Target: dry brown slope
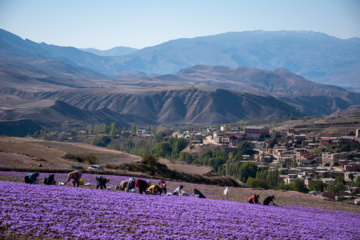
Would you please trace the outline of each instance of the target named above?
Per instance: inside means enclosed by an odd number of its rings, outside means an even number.
[[[35,167],[40,163],[47,169],[67,169],[72,165],[82,165],[85,169],[90,165],[87,163],[80,163],[74,160],[63,158],[67,154],[85,156],[91,153],[95,154],[98,160],[99,165],[128,163],[141,161],[141,157],[126,153],[121,151],[94,146],[89,144],[49,141],[22,138],[6,137],[0,137],[0,167],[21,168],[25,168],[30,166],[30,164]],[[160,159],[161,163],[166,165],[169,169],[189,174],[197,174],[204,175],[214,170],[209,167],[183,164],[170,161],[166,159]]]
[[[0,150],[3,155],[1,159],[1,165],[11,167],[27,167],[31,164],[36,167],[41,162],[44,168],[59,169],[66,169],[73,165],[81,165],[85,168],[90,164],[86,163],[80,163],[74,160],[64,158],[67,153],[68,154],[83,156],[93,153],[97,156],[99,164],[104,164],[108,162],[140,161],[140,157],[139,157],[114,150],[78,143],[69,143],[50,141],[48,141],[22,138],[0,137]],[[14,160],[18,164],[14,165]],[[5,157],[7,153],[8,157]]]
[[[61,91],[50,93],[39,94],[37,97],[41,99],[58,99],[78,108],[90,110],[96,110],[105,107],[115,112],[123,114],[134,114],[145,118],[164,123],[190,123],[205,124],[231,122],[235,122],[239,120],[279,118],[285,115],[301,116],[301,113],[284,102],[270,96],[263,94],[242,93],[218,88],[211,91],[203,90],[203,85],[199,86],[189,86],[185,89],[166,90],[150,89],[146,93],[136,94],[131,94],[115,92],[110,89],[85,89]]]

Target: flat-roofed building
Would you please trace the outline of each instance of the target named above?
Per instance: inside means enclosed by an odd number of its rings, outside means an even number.
[[[323,165],[327,163],[331,164],[329,165],[332,166],[337,165],[339,164],[339,160],[347,160],[348,158],[348,152],[334,153],[328,152],[324,152],[326,153],[322,153],[322,163]]]
[[[247,139],[258,139],[262,136],[270,135],[269,134],[270,130],[269,127],[263,126],[248,126],[244,128],[244,132],[246,140]]]

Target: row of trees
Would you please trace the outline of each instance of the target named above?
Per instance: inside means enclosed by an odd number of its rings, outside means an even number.
[[[93,125],[95,126],[89,125],[85,128],[86,133],[91,135],[91,134],[95,135],[100,134],[108,134],[112,136],[123,133],[128,129],[124,127],[122,129],[118,128],[115,122],[114,122],[109,125],[108,125],[104,123],[98,124]],[[135,124],[131,125],[131,132],[135,134],[137,129]]]
[[[176,138],[172,137],[166,142],[160,142],[155,145],[151,150],[150,153],[157,157],[163,157],[171,159],[178,159],[181,151],[186,148],[189,143],[189,141],[183,138]]]

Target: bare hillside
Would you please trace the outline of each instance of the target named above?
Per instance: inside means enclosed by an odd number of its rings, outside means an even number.
[[[76,158],[76,156],[83,157],[93,153],[97,158],[97,164],[104,166],[108,164],[116,165],[120,164],[137,162],[141,161],[141,157],[129,154],[124,152],[95,146],[86,144],[49,141],[21,138],[0,137],[0,167],[13,168],[23,168],[36,167],[41,163],[44,169],[69,169],[71,165],[78,165],[82,166],[86,169],[90,164],[86,162],[79,162]],[[169,169],[188,174],[194,174],[205,175],[213,170],[212,168],[204,166],[196,166],[173,162],[166,159],[160,159],[161,163],[166,165]],[[111,169],[106,169],[109,171],[114,171]]]

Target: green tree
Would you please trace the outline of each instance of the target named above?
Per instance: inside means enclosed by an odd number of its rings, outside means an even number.
[[[111,141],[111,139],[109,137],[105,136],[98,136],[94,138],[91,142],[92,145],[103,147],[107,147],[108,145]]]
[[[346,188],[345,185],[344,179],[340,177],[336,177],[334,182],[330,183],[327,188],[327,191],[334,194],[339,195],[339,192],[345,189]]]
[[[95,154],[93,153],[92,153],[82,156],[81,160],[85,162],[87,162],[92,165],[97,163],[97,158]]]
[[[185,149],[188,144],[188,141],[186,139],[182,138],[177,138],[171,137],[169,141],[170,145],[172,149],[173,150],[171,151],[177,155],[184,149]]]
[[[117,130],[116,124],[114,121],[112,124],[111,122],[110,131],[110,135],[113,136],[114,136],[119,133],[118,128]]]
[[[271,188],[276,186],[279,182],[280,177],[279,179],[280,174],[278,168],[278,167],[277,165],[273,171],[266,170],[268,171],[266,178],[266,181],[267,183]]]
[[[87,125],[86,130],[89,135],[92,134],[92,125]]]
[[[161,143],[157,143],[155,147],[151,149],[151,154],[152,154],[157,157],[165,157],[169,155],[171,155],[172,150],[170,144],[167,142],[159,142]]]
[[[143,163],[150,167],[150,166],[154,166],[158,163],[158,159],[152,155],[150,154],[145,154],[142,160],[142,164]]]
[[[154,134],[158,133],[158,128],[155,126],[151,126],[151,133]]]
[[[313,180],[311,181],[310,181],[309,185],[309,189],[312,191],[318,191],[323,192],[326,186],[326,185],[323,181],[317,180]]]
[[[249,177],[255,178],[256,176],[257,168],[257,164],[252,162],[244,162],[240,167],[240,180],[245,183],[246,183]]]
[[[193,160],[191,156],[192,155],[186,152],[181,152],[179,155],[178,161],[179,160],[180,160],[184,161],[188,163],[192,163],[192,159]]]
[[[132,123],[134,124],[131,124],[131,132],[132,134],[136,134],[137,128],[136,124]]]
[[[270,188],[266,181],[267,180],[261,179],[260,179],[249,177],[246,183],[247,183],[248,186],[252,188],[259,188],[268,189]]]
[[[359,176],[355,179],[356,180],[352,182],[351,186],[354,187],[359,187],[360,189],[360,176]]]
[[[309,191],[309,190],[301,179],[295,179],[290,185],[292,190],[297,191],[304,193],[308,193]]]

